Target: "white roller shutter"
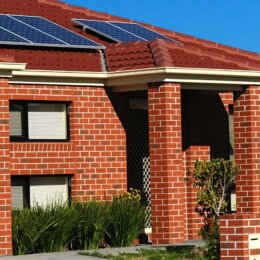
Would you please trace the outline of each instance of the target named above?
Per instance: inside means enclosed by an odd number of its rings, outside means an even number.
[[[66,104],[53,103],[28,103],[28,131],[29,139],[40,139],[38,140],[44,139],[53,140],[51,139],[63,140],[67,138]]]
[[[54,201],[64,203],[62,202],[67,202],[68,196],[68,177],[66,176],[42,176],[38,177],[31,177],[30,180],[30,206],[33,206],[37,204],[44,207],[49,203],[51,203]]]

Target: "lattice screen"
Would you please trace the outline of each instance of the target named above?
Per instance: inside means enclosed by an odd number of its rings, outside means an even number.
[[[143,109],[130,109],[130,121],[128,136],[128,187],[141,190],[145,196],[143,202],[146,207],[145,228],[151,228],[151,206],[150,183],[150,171],[149,148],[149,143],[148,120],[148,114],[147,110]]]

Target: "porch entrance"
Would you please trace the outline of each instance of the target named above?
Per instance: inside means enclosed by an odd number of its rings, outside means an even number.
[[[129,119],[129,128],[127,144],[128,154],[128,189],[133,188],[142,191],[143,195],[142,201],[146,207],[145,220],[145,228],[147,233],[151,232],[151,205],[150,182],[150,169],[149,146],[149,140],[148,117],[148,110],[144,106],[140,106],[140,102],[130,102]]]

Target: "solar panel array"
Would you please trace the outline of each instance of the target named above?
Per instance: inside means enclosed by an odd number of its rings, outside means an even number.
[[[87,19],[71,19],[76,23],[80,25],[85,29],[88,29],[117,42],[121,42],[142,41],[149,41],[157,39],[161,39],[176,42],[174,40],[156,32],[138,24],[134,23],[119,22],[111,21],[85,20]]]
[[[93,41],[79,35],[65,28],[42,17],[36,16],[10,15],[0,14],[0,44],[26,45],[35,46],[61,47],[74,48],[100,49],[104,49],[103,46]]]

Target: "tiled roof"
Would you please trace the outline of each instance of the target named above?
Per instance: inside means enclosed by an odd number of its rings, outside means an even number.
[[[14,62],[15,61],[14,58],[15,57],[9,56],[0,55],[0,62]]]
[[[157,66],[180,67],[206,68],[211,68],[234,69],[249,69],[249,67],[246,63],[231,59],[225,57],[224,52],[220,55],[213,52],[211,53],[203,48],[204,47],[196,48],[192,47],[188,45],[178,45],[174,43],[166,42],[160,40],[156,40],[150,44],[150,47]],[[259,68],[260,66],[260,60],[259,62]]]
[[[135,42],[133,43],[122,43],[112,44],[107,47],[106,53],[107,63],[110,71],[122,70],[137,69],[141,69],[148,68],[156,66],[155,61],[150,50],[148,42]]]
[[[146,26],[181,43],[177,44],[173,42],[166,42],[162,40],[157,40],[150,42],[114,43],[110,40],[89,31],[84,32],[81,27],[76,25],[71,22],[71,18],[110,20],[125,21],[134,22],[130,20],[102,13],[79,7],[69,5],[65,3],[54,0],[0,0],[0,13],[18,14],[42,16],[82,35],[106,46],[106,55],[109,71],[136,69],[155,67],[182,67],[205,68],[232,69],[247,69],[260,70],[260,56],[256,53],[245,51],[220,44],[200,39],[187,35],[141,23]],[[0,62],[2,57],[6,60],[10,59],[17,62],[28,63],[27,68],[32,69],[62,70],[87,71],[102,71],[102,64],[99,51],[93,50],[70,50],[53,48],[0,46]]]

